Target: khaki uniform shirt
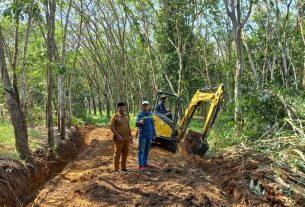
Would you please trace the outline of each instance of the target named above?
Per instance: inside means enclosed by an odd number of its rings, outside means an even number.
[[[129,119],[128,116],[124,115],[119,114],[121,113],[117,113],[113,115],[111,122],[111,127],[113,127],[118,134],[120,134],[123,139],[124,140],[128,140],[130,138],[131,134],[129,123]],[[114,133],[114,140],[116,141],[115,137],[116,137]]]

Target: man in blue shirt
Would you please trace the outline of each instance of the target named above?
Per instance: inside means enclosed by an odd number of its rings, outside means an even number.
[[[165,106],[166,98],[164,95],[162,96],[161,97],[160,102],[157,106],[156,108],[156,112],[160,113],[166,116],[170,119],[172,120],[172,115],[169,109],[168,111]]]
[[[142,110],[143,111],[138,114],[136,122],[136,126],[138,127],[139,133],[139,140],[138,159],[139,167],[140,171],[143,171],[146,167],[150,166],[147,163],[149,151],[150,148],[152,143],[152,140],[156,138],[156,133],[153,119],[152,114],[149,110],[149,102],[147,101],[143,101],[142,104]]]

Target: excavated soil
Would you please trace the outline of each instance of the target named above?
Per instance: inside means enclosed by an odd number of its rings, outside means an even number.
[[[58,139],[57,146],[54,150],[44,149],[39,149],[34,152],[32,159],[27,162],[14,160],[6,158],[0,158],[0,206],[9,207],[23,206],[32,201],[36,197],[38,188],[45,184],[46,180],[52,178],[56,173],[61,172],[63,168],[85,148],[85,144],[82,137],[89,131],[93,130],[93,127],[84,127],[79,132],[76,128],[71,131],[67,131],[67,135],[65,140]]]
[[[64,170],[47,183],[40,192],[34,202],[27,206],[41,206],[50,207],[59,206],[70,207],[119,206],[221,206],[285,206],[285,202],[280,194],[274,189],[267,188],[267,184],[262,183],[262,188],[265,187],[265,196],[259,195],[250,190],[249,183],[252,178],[256,183],[260,178],[259,169],[263,169],[270,164],[270,160],[259,157],[252,158],[250,155],[244,154],[240,157],[235,158],[231,157],[226,158],[222,155],[206,160],[195,156],[181,157],[180,155],[171,153],[159,147],[153,146],[150,155],[149,161],[152,166],[147,170],[143,172],[138,172],[137,159],[137,143],[132,144],[128,161],[128,167],[133,171],[125,173],[114,174],[112,163],[113,147],[112,134],[110,130],[106,128],[98,128],[86,133],[85,141],[88,146],[86,150],[73,161],[68,164]]]

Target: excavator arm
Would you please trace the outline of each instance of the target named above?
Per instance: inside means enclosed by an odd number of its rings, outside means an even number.
[[[197,91],[192,98],[187,108],[183,117],[182,118],[178,127],[178,140],[182,140],[193,117],[195,111],[197,107],[207,102],[210,102],[210,104],[204,125],[203,126],[203,132],[201,138],[202,139],[206,139],[208,132],[212,125],[213,124],[218,112],[220,103],[224,96],[224,88],[223,84],[222,84],[217,87],[209,87],[197,90]]]

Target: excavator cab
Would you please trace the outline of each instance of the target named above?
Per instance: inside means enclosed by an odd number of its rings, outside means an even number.
[[[181,110],[181,98],[173,94],[164,92],[158,92],[156,95],[152,109],[153,114],[153,118],[155,122],[156,133],[157,137],[156,142],[162,143],[166,142],[170,142],[177,138],[177,124],[179,120],[179,113]],[[171,115],[171,119],[163,113],[160,113],[157,109],[158,104],[160,103],[161,97],[166,97],[167,102],[165,104],[167,109],[170,110]]]
[[[158,92],[156,95],[154,102],[154,104],[152,110],[153,113],[164,115],[164,113],[159,112],[158,109],[157,109],[160,102],[161,98],[166,98],[166,108],[169,109],[172,117],[171,119],[169,118],[171,122],[175,125],[177,124],[179,117],[179,112],[181,109],[181,103],[182,99],[174,94],[162,92]]]

